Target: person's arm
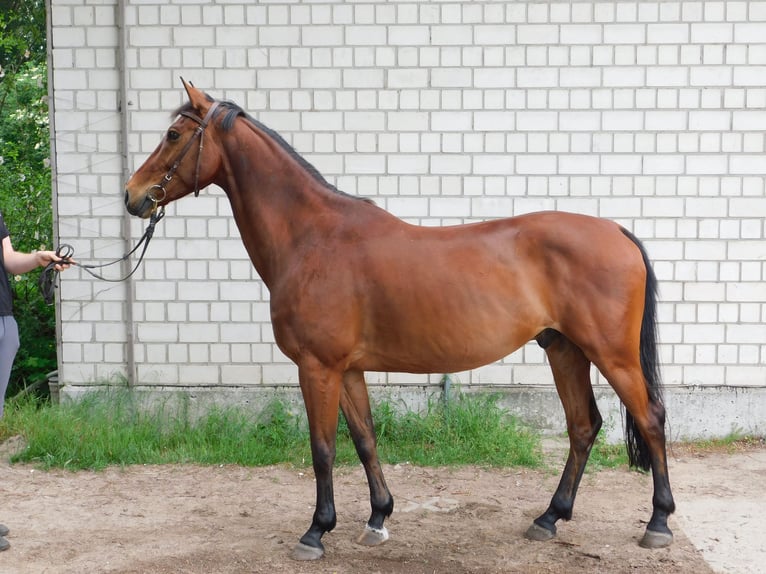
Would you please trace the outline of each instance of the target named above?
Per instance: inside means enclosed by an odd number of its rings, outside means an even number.
[[[9,235],[2,240],[3,256],[6,271],[13,275],[20,275],[39,267],[43,267],[60,259],[54,251],[38,251],[31,253],[18,252],[14,250],[10,237]],[[65,263],[56,265],[56,270],[62,270],[68,268],[69,264]]]

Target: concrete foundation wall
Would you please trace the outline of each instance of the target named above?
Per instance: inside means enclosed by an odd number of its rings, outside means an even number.
[[[766,389],[749,387],[686,387],[672,386],[665,389],[668,441],[682,441],[721,438],[734,434],[754,436],[766,436]],[[288,405],[297,415],[305,416],[299,389],[295,386],[277,387],[234,387],[224,386],[187,388],[144,386],[133,389],[150,405],[164,404],[173,410],[182,400],[192,417],[213,407],[233,406],[257,414],[275,397]],[[446,389],[449,397],[458,392],[485,392],[499,394],[498,404],[505,410],[544,434],[555,435],[566,432],[564,413],[556,391],[552,388],[523,386],[505,387],[464,388]],[[386,400],[400,410],[424,411],[431,402],[445,400],[445,386],[417,386],[373,387],[370,392],[373,401]],[[598,406],[604,421],[602,431],[607,441],[613,444],[623,439],[623,427],[621,405],[612,389],[598,386],[594,390]],[[70,385],[63,388],[61,393],[64,400],[75,400],[97,388],[92,386],[80,387]]]

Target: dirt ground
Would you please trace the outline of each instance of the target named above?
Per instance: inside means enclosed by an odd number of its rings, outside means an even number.
[[[684,452],[671,458],[671,480],[680,510],[669,522],[677,537],[672,548],[649,551],[637,546],[651,512],[651,478],[625,469],[591,472],[584,476],[572,522],[560,524],[556,540],[542,543],[524,540],[523,533],[533,518],[544,510],[558,481],[558,470],[494,469],[477,468],[439,469],[397,465],[384,468],[397,504],[393,515],[387,522],[392,538],[381,547],[367,548],[353,543],[369,513],[368,492],[361,467],[336,470],[337,529],[324,537],[327,554],[320,562],[300,563],[288,558],[292,547],[309,524],[313,510],[314,488],[312,472],[282,466],[261,468],[178,466],[141,466],[95,472],[42,471],[26,465],[8,465],[6,443],[0,465],[0,521],[10,526],[11,549],[0,554],[0,572],[5,574],[84,573],[159,574],[261,573],[286,572],[321,574],[380,573],[607,573],[743,573],[759,571],[766,559],[762,535],[766,513],[766,448],[751,448],[735,454]]]

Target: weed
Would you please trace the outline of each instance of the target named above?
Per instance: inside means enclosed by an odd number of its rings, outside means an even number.
[[[292,413],[284,403],[274,399],[258,416],[240,409],[216,407],[195,419],[184,405],[171,409],[164,405],[150,407],[140,402],[129,389],[113,389],[92,392],[79,401],[50,405],[32,397],[9,402],[5,418],[0,423],[0,439],[16,434],[24,435],[28,446],[13,460],[35,463],[45,468],[100,469],[113,465],[179,463],[261,465],[284,463],[305,467],[311,460],[308,433],[302,417]],[[496,396],[479,394],[459,394],[448,403],[433,402],[425,413],[399,412],[388,402],[381,402],[374,407],[380,457],[385,462],[394,463],[407,461],[420,466],[478,464],[494,466],[539,466],[542,460],[539,436],[521,425],[498,407]],[[345,419],[340,416],[336,459],[339,464],[357,464],[358,460]]]

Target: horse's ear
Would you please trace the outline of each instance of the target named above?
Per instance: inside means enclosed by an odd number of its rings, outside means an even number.
[[[209,103],[205,95],[202,91],[195,88],[191,82],[186,82],[182,77],[181,79],[182,83],[186,91],[189,98],[191,104],[198,110],[203,109],[203,105],[208,105]]]

